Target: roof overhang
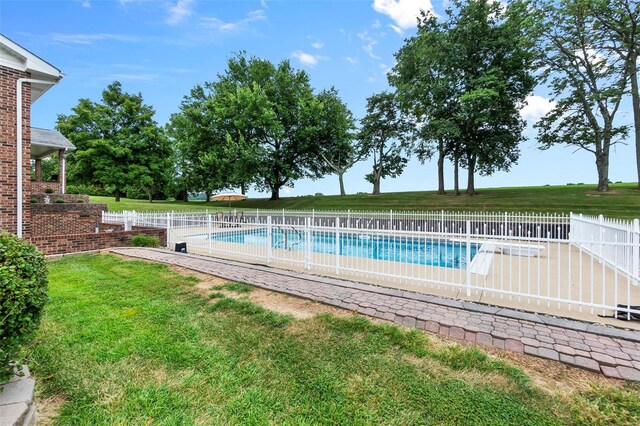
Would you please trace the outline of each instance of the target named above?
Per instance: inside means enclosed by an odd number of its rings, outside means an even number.
[[[32,79],[42,80],[51,84],[37,83],[31,83],[31,102],[33,103],[53,85],[57,83],[64,76],[61,71],[31,52],[11,40],[0,33],[0,65],[21,71],[30,73]]]
[[[43,158],[57,153],[61,150],[69,151],[77,149],[72,143],[58,131],[31,127],[31,159],[38,159]]]

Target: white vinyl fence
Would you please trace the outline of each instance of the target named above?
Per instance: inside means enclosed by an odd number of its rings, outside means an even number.
[[[496,213],[421,212],[299,211],[230,210],[222,212],[218,211],[147,213],[103,213],[103,222],[166,228],[168,245],[171,249],[176,242],[187,242],[187,251],[196,253],[356,280],[384,286],[574,317],[568,313],[619,315],[639,314],[640,297],[638,265],[640,260],[640,234],[637,221],[629,222],[575,215]]]

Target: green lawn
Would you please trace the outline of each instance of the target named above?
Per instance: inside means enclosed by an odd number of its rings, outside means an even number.
[[[284,198],[278,201],[270,201],[266,199],[251,199],[244,201],[230,203],[233,208],[346,210],[415,210],[496,211],[541,212],[563,213],[574,212],[630,219],[640,217],[640,191],[635,190],[637,184],[612,184],[612,192],[604,194],[598,193],[594,185],[581,185],[482,189],[477,196],[453,195],[438,196],[435,192],[405,192],[387,193],[377,196],[366,195],[330,196],[313,196]],[[111,197],[91,197],[91,202],[107,202],[110,211],[132,210],[141,211],[160,210],[158,211],[198,209],[227,209],[229,202],[171,202],[157,201],[153,203],[142,200],[132,200],[124,199],[117,204]]]
[[[417,330],[410,331],[390,325],[377,325],[361,317],[335,317],[325,313],[302,321],[269,311],[244,299],[237,300],[224,295],[222,290],[235,292],[241,296],[251,290],[245,285],[222,285],[210,300],[195,293],[196,278],[179,275],[163,265],[123,260],[111,255],[78,255],[50,262],[50,299],[34,346],[29,350],[30,366],[36,377],[38,398],[63,401],[56,424],[153,424],[176,425],[206,424],[347,425],[475,424],[482,425],[610,424],[640,424],[640,388],[630,384],[619,388],[604,384],[568,394],[551,394],[536,387],[522,371],[479,350],[434,342]]]

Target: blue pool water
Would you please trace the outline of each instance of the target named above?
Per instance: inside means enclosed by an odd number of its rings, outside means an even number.
[[[373,237],[356,234],[339,234],[339,255],[435,266],[466,269],[466,243],[412,237],[386,236]],[[213,233],[208,237],[213,240],[218,241],[253,245],[266,247],[268,243],[267,229],[259,229],[225,233]],[[305,250],[307,244],[305,234],[290,230],[286,231],[274,229],[272,233],[272,247],[297,251]],[[331,254],[336,254],[335,233],[321,233],[311,232],[311,251],[318,253]],[[479,248],[477,244],[471,244],[471,260]]]

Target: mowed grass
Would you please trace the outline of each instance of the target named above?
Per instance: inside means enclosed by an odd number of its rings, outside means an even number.
[[[266,199],[251,199],[231,203],[231,208],[346,210],[388,210],[437,211],[441,210],[456,211],[528,212],[563,213],[570,212],[597,215],[602,214],[610,217],[630,219],[640,217],[640,191],[636,190],[637,184],[612,184],[610,193],[599,193],[594,185],[578,185],[480,189],[478,195],[472,196],[447,194],[443,196],[437,195],[434,191],[420,192],[390,192],[375,196],[365,194],[341,196],[312,196],[283,198],[277,201],[270,201]],[[156,201],[152,203],[142,200],[123,199],[119,204],[109,197],[91,197],[91,201],[107,203],[110,211],[132,210],[139,211],[160,211],[200,209],[229,210],[229,202],[213,202],[193,201],[188,203],[172,201]]]
[[[110,255],[77,255],[50,262],[50,300],[34,345],[29,350],[30,366],[37,379],[37,394],[39,399],[62,402],[54,424],[142,424],[187,425],[195,424],[354,425],[472,424],[483,425],[638,424],[640,417],[638,386],[592,388],[582,393],[552,395],[535,387],[521,370],[474,348],[433,343],[423,332],[373,323],[362,317],[336,317],[325,314],[302,320],[271,312],[245,299],[232,299],[223,295],[212,300],[196,294],[197,278],[180,275],[163,265],[126,260]],[[225,289],[236,292],[244,286],[232,286]]]

